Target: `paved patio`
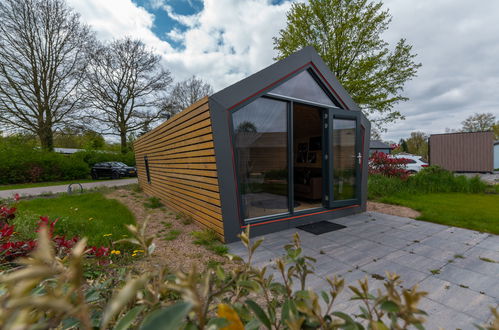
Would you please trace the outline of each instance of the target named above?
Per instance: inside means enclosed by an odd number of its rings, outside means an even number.
[[[420,307],[430,315],[425,326],[428,330],[440,327],[447,329],[476,329],[472,324],[481,324],[489,320],[491,316],[489,306],[497,306],[499,302],[499,236],[373,212],[369,212],[333,220],[332,222],[344,224],[347,228],[317,236],[298,229],[291,229],[263,236],[265,239],[255,256],[255,265],[260,266],[271,264],[271,260],[283,254],[283,246],[291,241],[295,231],[300,233],[304,254],[317,258],[316,275],[309,278],[309,288],[317,291],[326,286],[325,276],[339,275],[345,278],[347,284],[355,284],[367,275],[372,289],[382,287],[382,281],[370,276],[376,274],[384,276],[385,271],[395,272],[401,276],[403,286],[408,287],[418,283],[420,289],[428,292],[428,296],[423,299]],[[347,288],[336,305],[337,309],[352,313],[358,311],[358,302],[348,301],[351,294]],[[244,248],[240,242],[228,244],[232,253],[244,256]]]

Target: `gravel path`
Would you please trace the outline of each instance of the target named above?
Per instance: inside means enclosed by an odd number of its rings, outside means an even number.
[[[6,190],[0,191],[0,199],[10,198],[17,193],[22,196],[36,196],[48,193],[63,193],[68,191],[68,185],[56,185],[58,186],[37,187],[33,188],[29,188]],[[131,184],[138,183],[137,178],[130,178],[132,179],[110,180],[102,181],[86,183],[81,184],[84,189],[90,189],[100,187],[106,187],[123,186]],[[73,184],[72,188],[75,189],[79,188],[78,185]]]

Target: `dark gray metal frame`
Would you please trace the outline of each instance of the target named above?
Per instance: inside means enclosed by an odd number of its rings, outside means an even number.
[[[325,87],[327,92],[337,103],[339,107],[349,111],[360,112],[360,108],[356,105],[312,47],[307,47],[286,58],[222,90],[209,97],[209,102],[212,124],[223,220],[225,241],[230,242],[237,240],[237,235],[248,225],[241,219],[239,194],[235,166],[235,158],[233,149],[231,112],[268,93],[272,88],[282,83],[303,70],[309,70],[313,72],[321,85]],[[297,212],[291,216],[270,217],[261,222],[250,224],[252,236],[273,232],[328,219],[332,219],[356,213],[365,211],[367,198],[367,160],[364,159],[361,171],[360,198],[360,205],[342,207],[331,209],[308,210]],[[362,145],[364,158],[369,154],[369,146],[370,124],[366,117],[360,114],[360,124],[363,128],[363,141]]]

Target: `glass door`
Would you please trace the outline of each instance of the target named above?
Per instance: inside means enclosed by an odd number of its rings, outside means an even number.
[[[360,120],[360,112],[347,111],[339,109],[329,109],[327,116],[327,121],[326,130],[328,138],[328,145],[326,146],[328,154],[328,166],[329,172],[327,189],[329,193],[327,198],[329,207],[338,207],[358,204],[360,199],[360,182],[362,158],[361,147]]]

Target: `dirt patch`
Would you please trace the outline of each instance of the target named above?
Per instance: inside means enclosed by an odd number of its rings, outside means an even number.
[[[403,217],[413,218],[414,219],[420,216],[422,214],[417,211],[407,207],[387,204],[377,202],[373,202],[369,201],[367,204],[367,211],[371,211],[376,212]]]
[[[146,236],[154,236],[155,240],[156,248],[152,256],[139,258],[133,265],[133,268],[142,273],[166,267],[171,272],[183,271],[188,272],[194,265],[201,272],[206,269],[209,263],[218,263],[223,264],[225,269],[233,264],[226,257],[220,256],[208,250],[203,246],[194,244],[191,232],[202,230],[199,226],[194,223],[186,224],[182,223],[182,219],[179,219],[176,213],[165,207],[151,209],[144,206],[148,198],[144,193],[140,193],[124,189],[118,189],[106,195],[109,198],[115,199],[126,205],[135,216],[138,223],[142,223],[148,216],[149,219],[146,230]],[[165,240],[173,230],[181,232],[177,237],[171,240]]]

